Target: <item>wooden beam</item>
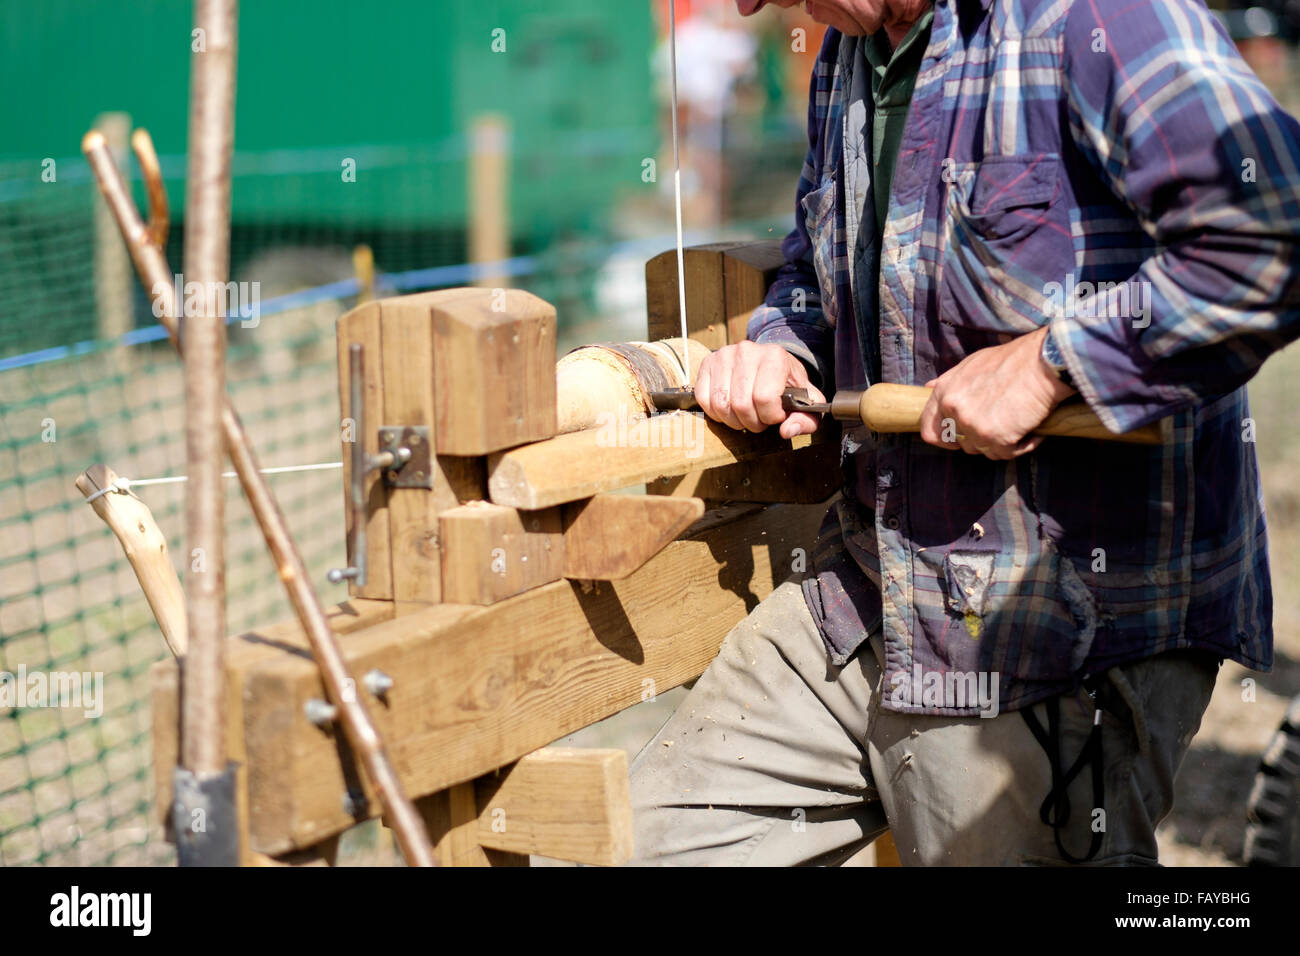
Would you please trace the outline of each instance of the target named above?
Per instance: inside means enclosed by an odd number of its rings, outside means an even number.
[[[548,747],[525,756],[501,774],[481,776],[476,783],[479,810],[477,840],[481,846],[523,854],[534,854],[573,862],[612,866],[629,861],[633,852],[633,828],[626,752],[620,749],[593,749]]]
[[[684,250],[688,336],[715,351],[727,344],[721,250],[716,246],[696,246]],[[680,338],[680,309],[675,248],[648,259],[645,271],[646,283],[649,340]]]
[[[466,782],[416,800],[416,805],[423,816],[435,848],[435,854],[441,867],[486,867],[493,864],[478,841],[478,820],[474,782]]]
[[[704,514],[704,502],[696,498],[660,498],[641,495],[619,495],[603,494],[564,506],[564,576],[572,579],[611,581],[627,577],[638,569]]]
[[[618,426],[613,425],[562,435],[488,457],[488,489],[492,502],[512,507],[535,509],[572,501],[658,479],[752,459],[786,449],[806,448],[812,441],[806,434],[784,441],[774,428],[755,435],[735,430],[707,419],[703,414],[678,411]]]
[[[289,654],[308,662],[312,661],[310,647],[299,623],[296,619],[227,639],[226,653],[227,723],[227,756],[237,766],[237,808],[242,832],[246,837],[251,813],[247,789],[248,766],[245,747],[244,695],[248,671],[259,663]],[[178,664],[174,659],[155,663],[150,670],[152,718],[153,764],[156,797],[155,809],[169,839],[175,839],[170,832],[172,773],[178,759],[179,704],[178,699]],[[386,621],[394,616],[393,602],[355,599],[328,609],[326,613],[332,630],[341,635]],[[241,841],[241,861],[247,866],[260,861],[247,838]]]
[[[433,602],[441,600],[441,552],[438,539],[439,514],[465,501],[482,497],[484,476],[482,459],[435,455],[431,459],[433,489],[418,487],[393,487],[388,489],[388,541],[391,547],[392,593],[395,600]],[[458,289],[379,300],[383,353],[382,363],[384,420],[366,424],[371,432],[382,426],[422,426],[430,429],[435,446],[438,442],[435,401],[435,355],[444,343],[436,337],[434,315],[438,308],[455,309],[459,304],[488,294],[479,290]]]
[[[813,441],[809,447],[782,451],[737,464],[720,466],[647,482],[647,494],[696,497],[710,501],[748,501],[774,503],[810,504],[825,501],[840,489],[843,479],[839,464],[840,448],[837,441]]]
[[[662,693],[701,674],[729,630],[789,573],[795,548],[809,549],[825,511],[821,506],[773,506],[719,525],[702,518],[704,530],[672,543],[628,579],[586,590],[566,581],[546,585],[490,606],[438,605],[348,634],[341,643],[352,674],[378,668],[397,680],[374,713],[405,786],[413,796],[429,794],[482,775],[656,693]],[[262,853],[278,854],[315,844],[379,809],[339,735],[310,724],[303,716],[304,702],[323,693],[315,665],[291,642],[230,679],[242,684],[253,846]],[[353,816],[343,811],[343,792],[359,785],[368,798]]]
[[[724,308],[728,344],[734,344],[747,339],[747,323],[753,312],[765,299],[768,289],[775,280],[777,271],[785,262],[778,239],[757,242],[737,244],[723,251],[722,256],[724,296]]]
[[[524,291],[512,289],[471,289],[453,300],[438,302],[433,309],[436,372],[437,450],[444,455],[473,456],[548,438],[556,434],[556,311],[549,303]]]
[[[564,577],[566,564],[566,541],[559,508],[526,512],[479,501],[445,511],[440,516],[442,560],[442,594],[444,602],[486,605]]]
[[[749,316],[764,299],[777,271],[784,261],[778,240],[756,242],[725,242],[688,247],[685,252],[688,335],[712,349],[745,340]],[[651,339],[680,337],[679,301],[675,250],[669,250],[650,259],[646,266],[648,332]]]

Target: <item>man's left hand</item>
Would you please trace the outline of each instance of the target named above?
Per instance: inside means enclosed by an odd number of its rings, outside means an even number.
[[[938,378],[925,383],[934,390],[921,416],[921,438],[928,443],[1000,460],[1015,458],[1037,449],[1043,437],[1030,434],[1074,389],[1063,382],[1041,356],[1046,327],[1002,345],[977,350]]]

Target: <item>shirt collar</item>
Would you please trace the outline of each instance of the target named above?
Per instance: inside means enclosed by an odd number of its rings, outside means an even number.
[[[882,77],[893,59],[905,60],[908,50],[918,42],[921,34],[927,34],[933,19],[934,11],[932,7],[923,13],[902,40],[896,50],[891,51],[887,35],[883,29],[874,34],[865,37],[862,47],[864,56],[869,64]]]

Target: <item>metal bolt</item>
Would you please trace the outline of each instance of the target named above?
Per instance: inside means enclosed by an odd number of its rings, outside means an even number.
[[[322,727],[334,721],[337,716],[337,708],[326,701],[316,698],[310,698],[304,704],[304,714],[311,723]]]
[[[383,697],[394,685],[394,680],[388,675],[377,668],[373,668],[362,677],[364,686],[376,697]]]

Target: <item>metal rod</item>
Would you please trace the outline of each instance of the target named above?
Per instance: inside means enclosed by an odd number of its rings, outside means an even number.
[[[186,538],[190,566],[185,578],[189,649],[181,668],[182,733],[181,763],[195,775],[219,773],[225,769],[225,698],[224,675],[225,605],[221,420],[222,399],[225,393],[225,322],[217,290],[225,289],[228,267],[230,190],[237,0],[195,0],[194,13],[197,42],[192,57],[183,274],[203,292],[197,313],[183,315],[186,450],[189,485],[186,501]]]
[[[352,532],[349,570],[353,571],[353,579],[358,587],[364,587],[367,579],[367,541],[366,537],[365,480],[367,472],[367,457],[365,449],[364,388],[364,346],[355,342],[349,348],[350,376],[350,413],[354,420],[354,431],[351,452],[351,479],[350,498],[352,510]]]
[[[296,616],[302,625],[320,669],[328,698],[339,708],[341,727],[378,793],[383,810],[409,865],[437,866],[423,820],[406,795],[361,695],[349,692],[349,678],[342,653],[266,479],[260,473],[252,445],[228,398],[223,398],[221,428],[226,447],[255,518],[263,534]],[[101,135],[93,131],[84,137],[82,147],[101,190],[121,229],[141,280],[159,307],[162,322],[175,346],[180,349],[172,275],[161,249],[153,245]]]

